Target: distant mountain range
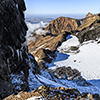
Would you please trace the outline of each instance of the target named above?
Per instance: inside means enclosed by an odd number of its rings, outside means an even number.
[[[85,14],[57,14],[53,15],[55,14],[49,15],[27,15],[26,13],[26,19],[25,17],[26,21],[26,22],[35,23],[33,24],[38,23],[42,21],[45,22],[50,22],[50,21],[55,19],[61,16],[65,17],[69,17],[77,19],[80,19],[85,17]]]

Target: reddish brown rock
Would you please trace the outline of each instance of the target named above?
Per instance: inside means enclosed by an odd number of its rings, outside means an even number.
[[[74,19],[66,17],[60,17],[56,19],[50,22],[51,23],[47,26],[48,27],[44,29],[46,30],[50,30],[52,34],[56,34],[56,35],[60,34],[65,31],[68,31],[69,32],[73,30],[76,30],[81,24],[79,20]]]
[[[31,54],[35,56],[33,57],[35,57],[37,61],[40,66],[43,66],[43,62],[42,64],[43,61],[50,63],[51,63],[55,56],[54,52],[56,51],[57,47],[61,45],[62,42],[66,40],[66,37],[71,33],[67,32],[64,32],[58,35],[51,35],[41,36],[35,41],[29,44],[31,45],[28,45],[28,49]]]
[[[89,12],[86,16],[85,18],[90,17],[93,15],[93,14]]]

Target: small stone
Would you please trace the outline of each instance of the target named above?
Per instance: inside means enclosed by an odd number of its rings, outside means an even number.
[[[87,98],[90,98],[91,100],[92,96],[91,94],[87,94]]]
[[[76,62],[76,60],[73,61]]]
[[[65,90],[68,90],[68,88],[65,88]]]
[[[21,95],[17,95],[18,98],[21,98]]]
[[[71,89],[71,87],[68,88]]]
[[[62,87],[61,86],[60,90],[64,90],[66,88]]]
[[[41,86],[37,89],[41,89],[40,90],[44,88],[45,88],[44,84],[43,86]]]
[[[99,98],[99,94],[93,94],[93,98]]]

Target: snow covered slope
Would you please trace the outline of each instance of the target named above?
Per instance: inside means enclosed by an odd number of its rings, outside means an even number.
[[[65,60],[56,62],[54,64],[60,67],[61,66],[70,66],[71,68],[75,68],[79,70],[81,73],[82,77],[88,80],[96,79],[100,79],[100,58],[99,60],[100,56],[100,44],[99,44],[95,41],[91,41],[93,40],[86,42],[82,43],[84,44],[79,45],[79,53],[74,54],[74,56],[71,52],[69,58]],[[60,50],[62,50],[63,47],[64,48],[62,52],[65,52],[68,48],[70,48],[71,45],[72,44],[68,41],[67,41],[63,43],[62,43],[61,47],[60,46],[58,50],[62,49]],[[74,38],[72,38],[71,37],[70,41],[72,40],[73,43],[73,39],[74,39],[75,42],[75,39]],[[78,45],[77,42],[78,43],[77,39],[76,42],[74,44],[76,43],[76,46]],[[68,46],[69,45],[70,45],[69,47]]]

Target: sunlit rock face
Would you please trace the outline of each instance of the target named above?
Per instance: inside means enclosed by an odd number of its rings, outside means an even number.
[[[16,90],[13,84],[12,83],[11,74],[22,74],[23,83],[20,85],[22,85],[21,90],[28,90],[28,85],[27,81],[28,75],[28,70],[31,65],[30,60],[28,56],[28,48],[27,50],[25,35],[26,35],[27,27],[24,21],[24,15],[23,13],[26,9],[25,4],[23,0],[0,0],[0,98],[3,98],[15,92]]]
[[[80,21],[72,18],[64,17],[60,17],[50,22],[50,24],[44,29],[46,30],[50,30],[52,34],[57,34],[55,35],[62,34],[60,33],[66,31],[70,32],[77,29],[81,24]]]

